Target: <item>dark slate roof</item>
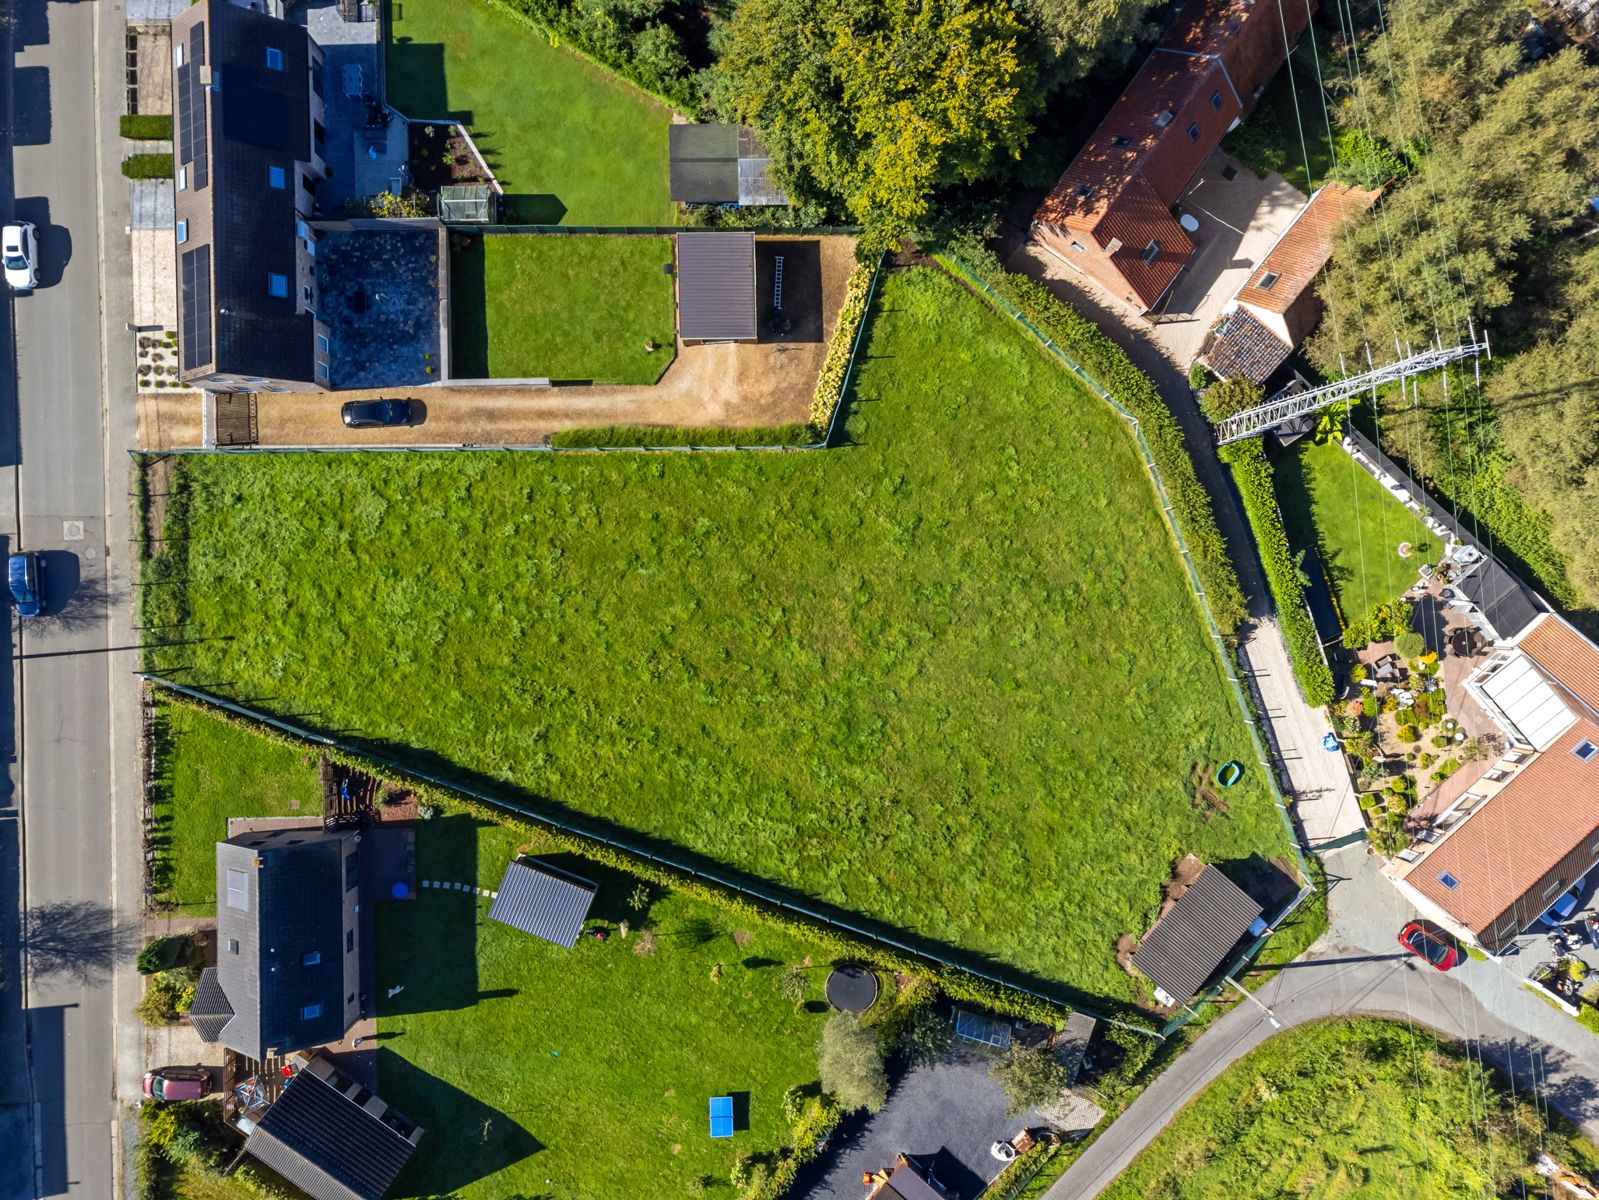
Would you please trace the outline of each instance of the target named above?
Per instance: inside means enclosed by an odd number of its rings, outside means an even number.
[[[202,971],[188,1015],[191,1024],[206,1043],[215,1043],[220,1040],[225,1027],[234,1014],[234,1010],[221,986],[216,968],[208,967]]]
[[[1538,595],[1494,558],[1490,556],[1484,558],[1475,568],[1455,585],[1458,591],[1476,606],[1500,639],[1511,639],[1521,633],[1545,608]]]
[[[372,1099],[371,1092],[338,1073],[326,1059],[317,1058],[297,1072],[249,1135],[245,1151],[316,1200],[378,1200],[391,1185],[415,1149],[414,1137],[420,1134],[411,1123]]]
[[[258,1061],[271,1050],[283,1053],[339,1040],[345,1034],[345,898],[344,860],[352,835],[299,828],[247,834],[217,844],[218,982],[234,1014],[220,1032],[219,1042]],[[313,950],[321,955],[321,962],[305,966],[302,957]],[[310,1005],[320,1005],[320,1014],[309,1018],[302,1015]],[[230,940],[238,942],[238,952],[230,951]]]
[[[597,889],[593,883],[536,859],[521,859],[509,863],[488,915],[493,920],[567,948],[574,947]]]
[[[714,233],[677,234],[678,310],[679,335],[686,340],[726,341],[731,340],[754,340],[757,335],[757,316],[755,300],[755,246],[753,233]]]
[[[1292,348],[1246,309],[1240,307],[1226,316],[1214,335],[1205,356],[1206,363],[1217,376],[1226,379],[1243,376],[1257,383],[1264,383],[1288,358]]]
[[[1207,865],[1144,939],[1131,960],[1157,987],[1181,1003],[1190,999],[1226,959],[1262,912],[1261,907],[1213,866]]]
[[[902,1163],[894,1169],[878,1194],[880,1200],[949,1200],[945,1194],[936,1190],[909,1163]]]
[[[672,125],[669,130],[670,199],[684,203],[738,204],[748,206],[786,206],[789,200],[770,179],[770,155],[750,127],[730,124]]]

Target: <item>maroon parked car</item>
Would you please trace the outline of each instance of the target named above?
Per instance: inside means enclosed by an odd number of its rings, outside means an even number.
[[[1421,958],[1439,971],[1446,971],[1454,967],[1459,962],[1459,952],[1451,939],[1419,922],[1412,922],[1401,931],[1398,941],[1404,949]]]
[[[201,1066],[188,1067],[162,1067],[146,1073],[143,1080],[143,1092],[145,1096],[158,1102],[202,1100],[214,1090],[214,1077],[211,1069]]]

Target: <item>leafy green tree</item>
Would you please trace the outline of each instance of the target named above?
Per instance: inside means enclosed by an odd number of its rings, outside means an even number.
[[[1146,16],[1157,0],[1021,0],[1019,8],[1025,21],[1042,42],[1046,52],[1044,74],[1048,86],[1070,83],[1093,72],[1114,72],[1129,65],[1139,43],[1154,32]]]
[[[990,1077],[1002,1086],[1006,1094],[1008,1111],[1013,1115],[1057,1102],[1068,1083],[1067,1071],[1044,1047],[1026,1047],[1014,1042],[1005,1054],[990,1070]]]
[[[1260,386],[1244,376],[1236,376],[1230,379],[1213,383],[1200,393],[1200,404],[1202,412],[1213,424],[1263,403],[1264,395]]]
[[[818,1072],[823,1089],[836,1098],[846,1112],[865,1107],[870,1112],[877,1112],[886,1101],[888,1089],[884,1066],[885,1049],[876,1031],[860,1022],[859,1017],[846,1013],[835,1013],[824,1025],[818,1049]]]

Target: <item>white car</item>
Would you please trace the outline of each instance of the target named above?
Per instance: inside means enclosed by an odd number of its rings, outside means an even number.
[[[37,243],[35,226],[30,223],[6,224],[0,236],[0,259],[3,263],[6,282],[15,290],[30,290],[36,287],[38,282],[37,265]]]

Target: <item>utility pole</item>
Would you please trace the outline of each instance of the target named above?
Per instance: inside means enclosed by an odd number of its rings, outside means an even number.
[[[1272,1009],[1266,1005],[1229,975],[1224,978],[1226,983],[1230,985],[1257,1007],[1266,1015],[1273,1028],[1280,1030],[1282,1026]]]

